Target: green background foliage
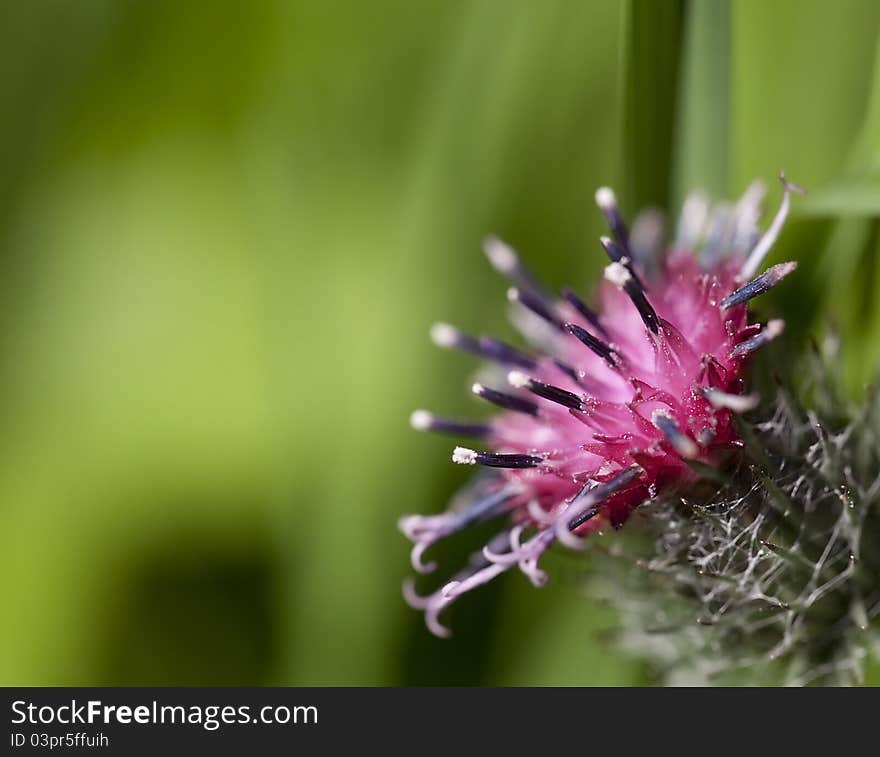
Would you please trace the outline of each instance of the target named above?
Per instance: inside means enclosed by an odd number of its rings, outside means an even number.
[[[567,283],[588,292],[602,262],[592,191],[601,184],[615,185],[628,212],[644,203],[674,204],[693,185],[733,198],[755,177],[787,176],[811,189],[772,258],[796,257],[802,269],[761,307],[787,317],[789,344],[837,328],[845,341],[845,375],[855,395],[876,370],[880,353],[878,218],[880,214],[880,6],[873,0],[690,0],[431,0],[210,2],[36,0],[3,3],[0,31],[0,249],[2,260],[0,487],[0,682],[23,684],[634,684],[651,682],[648,672],[608,643],[616,618],[578,589],[584,564],[554,555],[552,585],[537,592],[519,575],[507,576],[455,606],[453,640],[433,640],[398,593],[408,569],[407,546],[394,525],[400,513],[439,510],[468,473],[449,463],[450,440],[417,436],[406,423],[414,406],[469,416],[480,411],[465,391],[472,361],[431,348],[425,333],[434,319],[507,337],[503,287],[480,256],[480,240],[490,231],[505,237],[555,286]],[[461,559],[474,544],[456,543],[436,549],[445,565]]]

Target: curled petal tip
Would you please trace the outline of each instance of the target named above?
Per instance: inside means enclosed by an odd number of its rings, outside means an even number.
[[[461,581],[450,581],[442,587],[440,591],[440,595],[445,599],[451,599],[456,596],[456,592],[461,584]]]
[[[446,639],[451,638],[452,634],[449,628],[440,623],[439,619],[435,613],[430,612],[426,612],[425,619],[426,626],[431,633],[439,638]]]
[[[587,540],[573,534],[569,529],[567,523],[560,521],[555,528],[555,535],[557,540],[564,546],[574,551],[582,551],[586,549],[587,544]]]
[[[427,608],[430,602],[430,596],[426,597],[421,596],[416,592],[414,579],[407,577],[402,584],[402,594],[405,602],[414,609],[423,610]]]
[[[536,588],[541,588],[546,585],[549,580],[549,575],[543,570],[537,569],[526,574]]]
[[[433,572],[438,565],[433,561],[426,563],[423,560],[424,553],[431,544],[428,542],[421,542],[414,545],[411,551],[411,564],[414,570],[421,574],[428,574]]]

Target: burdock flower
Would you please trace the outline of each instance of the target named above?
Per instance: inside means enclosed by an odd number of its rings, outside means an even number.
[[[538,561],[554,543],[580,550],[591,532],[607,526],[621,527],[636,507],[700,476],[699,471],[741,444],[732,417],[755,407],[758,397],[747,393],[746,374],[752,354],[783,332],[783,322],[751,323],[747,302],[770,289],[796,268],[792,261],[759,272],[787,217],[791,192],[800,190],[782,177],[783,203],[763,235],[757,227],[765,188],[755,183],[735,206],[710,207],[701,196],[691,196],[684,205],[674,243],[663,253],[660,220],[654,211],[643,212],[629,231],[610,188],[599,188],[595,198],[612,234],[599,240],[610,260],[599,286],[595,311],[574,290],[564,289],[558,298],[539,284],[514,251],[497,238],[488,239],[484,249],[491,264],[514,284],[508,291],[514,322],[531,347],[523,350],[487,336],[471,336],[448,324],[435,324],[430,334],[438,346],[464,350],[490,362],[486,380],[472,385],[473,394],[501,409],[489,422],[454,421],[420,409],[411,416],[413,427],[472,438],[472,445],[454,447],[453,462],[487,469],[440,515],[402,517],[399,528],[413,543],[413,569],[426,574],[436,567],[425,556],[432,544],[475,523],[497,519],[506,525],[454,577],[429,596],[418,596],[411,581],[404,586],[408,603],[424,612],[428,628],[440,637],[450,634],[438,616],[458,597],[516,566],[538,587],[548,580]]]

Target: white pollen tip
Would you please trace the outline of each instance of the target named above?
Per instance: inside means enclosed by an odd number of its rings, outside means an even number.
[[[604,277],[619,288],[623,288],[632,278],[631,274],[625,266],[619,262],[612,262],[605,268]]]
[[[679,440],[676,450],[684,459],[694,459],[698,458],[700,453],[699,446],[692,440],[688,437],[684,436]]]
[[[664,409],[657,409],[652,412],[651,420],[654,425],[657,425],[660,419],[673,420],[672,416],[670,412]]]
[[[484,251],[491,265],[498,271],[503,274],[508,274],[514,271],[518,267],[519,263],[517,255],[512,248],[497,237],[491,236],[484,240]]]
[[[477,459],[477,453],[471,449],[459,446],[454,449],[452,456],[452,461],[459,464],[474,465]]]
[[[410,416],[410,424],[413,429],[422,431],[430,429],[433,423],[434,415],[426,410],[419,409],[414,411]]]
[[[611,188],[603,186],[598,189],[595,194],[595,200],[598,207],[602,210],[616,206],[617,202],[615,194]]]
[[[720,409],[725,408],[737,413],[743,413],[748,412],[756,408],[760,401],[760,396],[756,394],[742,395],[729,394],[719,390],[711,390],[706,392],[705,396],[712,406]]]
[[[510,371],[507,376],[507,380],[510,385],[517,388],[523,388],[528,386],[531,380],[527,375],[519,371]]]
[[[768,337],[772,339],[777,337],[783,333],[785,325],[784,321],[780,319],[772,319],[766,325],[764,331]]]
[[[692,459],[698,457],[699,453],[699,447],[694,441],[680,430],[674,420],[670,412],[664,409],[658,409],[653,411],[651,418],[654,425],[661,429],[669,442],[680,456],[687,459]],[[662,421],[672,421],[674,427],[674,431],[667,431],[663,429]]]
[[[430,337],[433,343],[439,347],[448,348],[454,347],[458,342],[460,333],[456,328],[446,323],[438,322],[433,325],[430,330]]]
[[[480,383],[473,383],[471,389],[472,393],[479,396],[484,392],[485,387]]]
[[[507,290],[507,298],[509,302],[514,303],[519,302],[519,291],[516,287],[512,287]]]

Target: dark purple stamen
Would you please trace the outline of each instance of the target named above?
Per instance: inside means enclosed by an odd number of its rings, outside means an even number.
[[[498,406],[506,409],[524,413],[534,416],[538,415],[538,405],[527,399],[495,390],[478,383],[475,383],[472,387],[472,392],[476,395]]]
[[[757,277],[729,295],[720,302],[720,308],[726,309],[745,302],[768,291],[775,286],[784,278],[796,269],[797,263],[793,261],[774,265]]]
[[[517,496],[517,492],[508,488],[504,488],[477,500],[467,507],[454,513],[449,522],[449,533],[460,531],[473,523],[485,521],[504,512],[510,500]]]
[[[576,384],[580,385],[582,377],[576,369],[560,360],[554,358],[553,361],[554,365],[564,374]]]
[[[487,436],[493,431],[490,424],[457,420],[437,416],[425,410],[415,410],[410,417],[411,426],[415,429],[475,438],[482,438]]]
[[[503,364],[517,366],[531,370],[535,369],[537,362],[520,350],[500,340],[486,336],[475,337],[467,334],[445,323],[437,323],[432,327],[431,334],[432,340],[440,347],[456,349]]]
[[[605,269],[605,277],[626,293],[635,306],[646,327],[656,335],[659,331],[660,322],[656,312],[648,301],[643,288],[627,266],[620,262],[613,262]]]
[[[606,236],[600,237],[600,242],[605,250],[610,260],[614,263],[618,263],[625,267],[641,290],[647,289],[644,284],[638,276],[633,267],[632,260],[627,251],[622,248],[614,241]]]
[[[697,445],[691,438],[684,434],[676,422],[666,411],[658,410],[652,414],[652,422],[661,432],[669,443],[681,457],[690,459],[699,456],[699,449]]]
[[[594,506],[580,514],[569,522],[568,527],[570,531],[574,531],[582,525],[600,513],[600,509],[598,506]]]
[[[522,289],[512,288],[508,290],[508,299],[512,302],[517,302],[525,307],[549,323],[558,328],[562,329],[562,323],[558,317],[550,309],[550,308],[543,299],[537,296],[532,292]]]
[[[480,337],[479,342],[480,354],[485,357],[506,364],[519,366],[527,369],[532,370],[537,366],[537,362],[516,348],[497,339],[489,337]]]
[[[606,187],[598,189],[595,197],[597,204],[604,216],[610,230],[627,257],[631,257],[630,252],[629,233],[625,222],[619,210],[615,196],[612,190]]]
[[[514,371],[509,374],[508,379],[512,386],[526,389],[543,398],[571,409],[580,410],[583,406],[581,398],[577,395],[562,388],[533,379],[519,372]]]
[[[523,264],[518,254],[508,245],[497,237],[491,236],[484,240],[484,251],[492,266],[500,273],[519,287],[532,293],[537,297],[545,302],[552,302],[552,295],[542,286],[537,278],[527,266]]]
[[[608,334],[600,322],[597,314],[588,306],[569,288],[563,288],[561,292],[563,297],[568,303],[572,305],[579,314],[598,331],[607,338]]]
[[[591,482],[584,486],[572,501],[570,508],[577,508],[578,500],[587,499],[595,504],[574,517],[568,524],[569,531],[573,531],[588,520],[595,516],[600,510],[600,503],[619,491],[632,482],[642,473],[643,469],[637,465],[631,465],[607,481],[597,485]]]
[[[574,336],[598,356],[602,358],[612,367],[616,369],[619,367],[619,356],[610,346],[590,333],[585,329],[574,323],[566,323],[563,327],[566,331]]]
[[[489,467],[515,469],[520,469],[536,467],[544,463],[544,458],[532,455],[516,453],[501,453],[481,452],[462,447],[456,447],[452,456],[453,462],[468,465],[480,464]]]
[[[784,328],[784,323],[780,320],[771,320],[766,325],[759,333],[737,344],[730,352],[730,357],[744,357],[756,351],[781,334]]]
[[[653,333],[658,334],[660,323],[656,312],[646,298],[643,288],[637,284],[637,280],[633,277],[630,284],[626,285],[624,289],[636,307],[644,323]]]

